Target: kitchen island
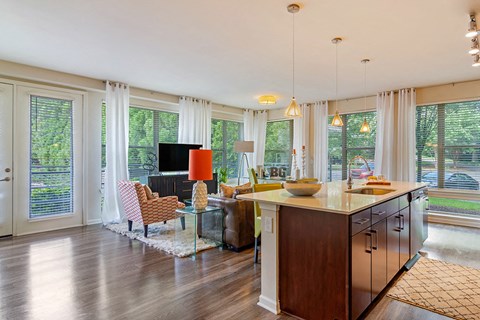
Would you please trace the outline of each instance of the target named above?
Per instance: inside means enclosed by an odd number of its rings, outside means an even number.
[[[425,201],[418,205],[413,205],[415,199],[425,199],[426,192],[424,183],[394,182],[389,186],[365,186],[363,180],[355,183],[352,190],[347,190],[346,181],[326,183],[316,195],[309,197],[293,196],[283,189],[237,196],[245,200],[258,201],[262,210],[261,293],[258,304],[276,314],[283,312],[305,319],[357,319],[409,260],[416,255],[426,237]],[[375,188],[375,190],[366,190],[377,194],[359,194],[363,188]]]

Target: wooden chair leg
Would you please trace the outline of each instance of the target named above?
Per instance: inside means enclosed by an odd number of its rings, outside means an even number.
[[[181,222],[182,230],[185,230],[185,217],[184,216],[180,218]]]
[[[132,231],[132,229],[133,221],[129,220],[128,221],[128,231]]]
[[[144,225],[144,237],[147,237],[148,235],[148,225]]]
[[[254,263],[258,263],[258,239],[259,238],[255,237],[254,248]]]

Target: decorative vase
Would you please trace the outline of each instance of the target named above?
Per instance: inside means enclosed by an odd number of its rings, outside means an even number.
[[[199,180],[193,185],[192,198],[192,206],[197,210],[202,210],[206,208],[208,203],[207,185],[201,180]]]

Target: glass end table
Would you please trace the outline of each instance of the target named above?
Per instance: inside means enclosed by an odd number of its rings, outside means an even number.
[[[176,213],[184,215],[186,224],[193,224],[193,251],[192,260],[196,260],[197,248],[197,239],[202,238],[202,239],[215,247],[220,247],[221,251],[223,248],[223,209],[219,207],[208,206],[204,209],[200,210],[196,210],[191,206],[187,206],[184,208],[177,208]],[[183,230],[176,227],[175,234],[175,238],[182,239],[182,246],[184,246],[183,239],[179,233],[177,238],[177,232],[182,232]],[[191,226],[186,226],[184,227],[188,228]]]

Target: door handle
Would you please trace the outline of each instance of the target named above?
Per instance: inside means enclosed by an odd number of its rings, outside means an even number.
[[[378,234],[377,230],[373,230],[369,231],[372,233],[372,238],[374,235],[374,241],[375,245],[372,246],[373,251],[374,250],[378,250]]]
[[[370,221],[371,220],[367,218],[363,218],[354,222],[356,224],[362,225]]]
[[[401,214],[400,217],[400,230],[404,230],[405,224],[405,219],[404,215]]]
[[[5,177],[4,179],[0,179],[0,182],[3,181],[7,182],[11,180],[11,178],[9,177]]]
[[[395,227],[395,231],[401,232],[400,231],[402,230],[401,223],[401,217],[402,216],[398,215],[394,217],[397,219],[398,219],[398,225],[399,226]]]
[[[365,233],[365,247],[366,247],[365,251],[368,253],[372,253],[372,234],[370,233]],[[369,238],[369,242],[368,240]]]

